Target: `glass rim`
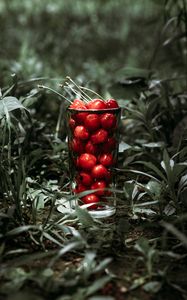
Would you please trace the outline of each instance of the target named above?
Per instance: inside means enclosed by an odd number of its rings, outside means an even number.
[[[67,110],[71,112],[78,113],[82,112],[87,113],[100,113],[98,114],[103,113],[112,112],[116,113],[114,112],[119,112],[121,111],[121,107],[115,108],[99,109],[79,109],[69,108],[68,106]]]

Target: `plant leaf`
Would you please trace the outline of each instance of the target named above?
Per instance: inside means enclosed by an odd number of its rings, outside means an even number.
[[[134,163],[142,164],[144,165],[155,172],[157,175],[165,181],[166,181],[166,177],[165,176],[160,169],[156,167],[153,163],[144,161],[137,161]]]
[[[185,235],[180,231],[172,224],[168,223],[164,221],[161,221],[160,224],[168,231],[178,238],[185,247],[187,248],[187,236]]]
[[[103,286],[111,280],[110,276],[106,276],[99,278],[100,279],[94,281],[92,285],[89,287],[88,288],[86,292],[86,295],[89,296],[101,289]]]
[[[134,248],[145,256],[147,256],[148,253],[150,249],[150,247],[149,243],[147,239],[142,237],[143,238],[139,238],[134,247]]]
[[[160,148],[164,147],[164,142],[149,142],[151,143],[147,143],[143,144],[144,147],[151,148]]]
[[[163,156],[163,162],[162,160],[161,165],[165,171],[169,182],[170,184],[170,185],[174,183],[174,174],[173,170],[174,166],[174,160],[170,159],[170,158],[166,149],[164,149]]]
[[[49,266],[49,268],[53,266],[54,264],[60,257],[68,252],[69,252],[77,248],[81,248],[79,247],[83,246],[83,241],[74,241],[72,242],[71,242],[66,245],[61,249],[58,252],[56,256],[54,256],[49,264],[48,268]]]
[[[146,184],[146,188],[155,196],[159,197],[161,193],[162,188],[161,184],[155,181],[151,180]]]
[[[87,210],[83,209],[78,206],[77,206],[75,210],[78,218],[81,223],[85,226],[88,227],[88,226],[92,226],[94,225],[94,221],[93,219]]]
[[[174,214],[176,211],[175,207],[169,203],[165,206],[164,211],[164,212],[166,216],[170,216]]]
[[[28,231],[31,229],[35,229],[38,230],[40,229],[39,226],[35,225],[24,225],[26,226],[21,226],[13,229],[5,234],[7,235],[5,236],[10,236],[19,234],[23,232]]]
[[[5,107],[7,111],[10,112],[17,109],[23,109],[27,111],[28,112],[29,112],[19,101],[16,97],[8,96],[9,97],[4,97],[0,102],[0,118],[1,118],[6,114],[5,109]]]
[[[157,213],[151,209],[145,208],[141,208],[134,205],[133,211],[136,213],[144,214],[149,215],[154,215]]]
[[[162,283],[157,281],[151,281],[143,285],[143,289],[147,292],[152,293],[156,293],[161,289],[162,285]]]

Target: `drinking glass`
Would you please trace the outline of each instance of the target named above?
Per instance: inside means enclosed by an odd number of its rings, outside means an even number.
[[[116,177],[115,167],[117,166],[118,157],[119,135],[120,108],[115,108],[98,110],[90,109],[85,110],[68,108],[67,111],[67,131],[68,141],[69,163],[69,169],[71,185],[70,187],[72,195],[74,195],[70,205],[73,210],[77,205],[83,208],[87,208],[89,213],[96,218],[102,218],[109,217],[115,214],[116,210],[116,195],[115,191]]]

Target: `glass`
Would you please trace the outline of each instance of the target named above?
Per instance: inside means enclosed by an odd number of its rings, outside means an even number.
[[[76,205],[86,207],[91,215],[96,218],[102,218],[112,216],[116,211],[116,197],[114,189],[116,180],[115,169],[118,159],[119,133],[120,108],[115,108],[99,110],[88,109],[86,110],[67,108],[67,124],[69,159],[69,166],[71,185],[71,193],[78,196],[70,204],[71,208],[75,208]]]

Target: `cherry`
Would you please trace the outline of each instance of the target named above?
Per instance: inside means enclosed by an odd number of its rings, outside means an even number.
[[[74,191],[76,194],[79,193],[83,192],[87,190],[87,186],[86,188],[83,184],[79,183],[79,185],[78,183]]]
[[[99,165],[95,165],[92,170],[91,174],[93,178],[98,179],[104,179],[109,177],[109,173],[106,167],[101,164],[97,164]]]
[[[106,103],[102,100],[100,99],[95,99],[91,100],[89,103],[88,102],[86,106],[88,109],[92,109],[99,110],[106,109],[107,107]]]
[[[70,144],[70,147],[73,151],[74,152],[78,154],[80,154],[84,152],[84,145],[82,141],[78,139],[74,138],[73,139]]]
[[[76,123],[74,119],[72,118],[70,118],[69,121],[69,125],[72,130],[74,130],[76,126]]]
[[[92,194],[87,195],[81,198],[81,199],[84,203],[85,204],[98,203],[100,201],[98,196],[96,194],[92,193]],[[87,208],[89,209],[93,209],[97,208],[97,205],[95,204],[92,205]]]
[[[103,129],[100,129],[98,130],[94,133],[92,134],[90,138],[93,144],[98,144],[103,143],[107,140],[108,136],[108,135],[107,131]]]
[[[82,153],[78,159],[77,163],[78,167],[82,168],[84,170],[91,170],[96,164],[97,159],[96,158],[94,155],[87,153],[83,153],[83,155]]]
[[[107,154],[105,153],[100,155],[99,154],[98,160],[100,163],[106,167],[109,167],[113,165],[114,163],[113,157],[112,154],[108,153]]]
[[[102,181],[98,181],[94,182],[91,186],[91,189],[95,190],[96,189],[101,189],[97,191],[94,193],[99,196],[103,196],[105,193],[104,189],[105,189],[107,185],[106,186],[106,182],[101,180]]]
[[[74,109],[86,109],[86,105],[85,104],[82,100],[78,99],[74,99],[73,103],[71,104],[69,108]]]
[[[108,138],[104,144],[100,147],[101,152],[104,153],[109,153],[116,148],[117,142],[115,138],[113,137],[108,137]]]
[[[104,113],[106,114],[102,114],[100,118],[101,124],[102,127],[107,130],[110,130],[116,127],[117,120],[115,115],[111,113]]]
[[[98,145],[94,144],[89,140],[86,144],[85,147],[85,152],[90,153],[96,155],[98,153],[99,149]]]
[[[90,131],[94,131],[98,129],[99,129],[100,125],[100,117],[96,114],[88,114],[85,118],[84,123],[86,128]]]
[[[80,139],[83,140],[87,140],[89,136],[89,133],[85,127],[81,125],[77,126],[76,126],[74,131],[74,135],[75,137]]]
[[[85,172],[80,172],[80,174],[78,175],[80,175],[79,179],[82,184],[86,186],[90,186],[91,185],[93,181],[91,175]]]
[[[110,99],[106,101],[107,108],[119,108],[119,106],[116,100],[114,99]]]
[[[74,114],[74,118],[77,124],[84,124],[84,121],[86,117],[88,114],[89,113],[84,112],[81,112]]]

